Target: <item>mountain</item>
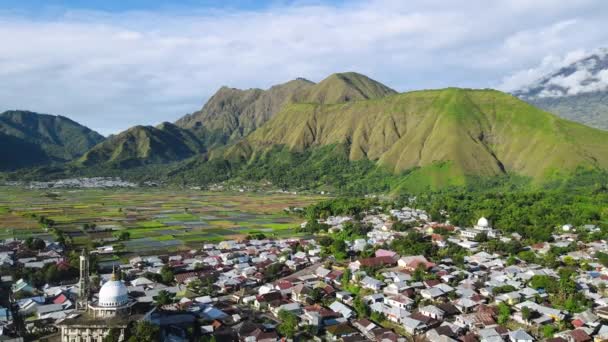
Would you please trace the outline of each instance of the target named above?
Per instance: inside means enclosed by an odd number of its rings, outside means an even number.
[[[229,148],[222,157],[227,160],[239,160],[254,164],[279,145],[294,153],[300,153],[329,146],[343,145],[350,162],[368,160],[394,175],[404,175],[403,186],[423,186],[440,187],[448,185],[463,185],[469,177],[508,175],[520,175],[542,182],[573,171],[580,166],[608,170],[608,132],[595,129],[562,119],[534,107],[508,94],[493,90],[449,89],[410,92],[376,99],[338,104],[305,103],[288,105],[265,124],[242,141]]]
[[[608,129],[608,49],[602,49],[554,72],[541,78],[532,84],[514,92],[514,95],[530,103],[567,119],[583,123],[590,126],[603,129]]]
[[[148,126],[136,126],[118,134],[110,137],[87,152],[82,157],[76,161],[76,165],[83,166],[107,166],[115,168],[128,168],[148,164],[172,162],[187,158],[204,151],[203,144],[196,138],[192,132],[183,129],[173,124],[165,122],[156,127]]]
[[[236,141],[256,130],[289,103],[301,102],[324,103],[337,103],[378,98],[396,93],[395,91],[363,75],[351,72],[334,74],[317,84],[301,78],[282,84],[276,85],[267,90],[256,89],[242,90],[227,87],[223,87],[215,94],[209,100],[200,111],[185,116],[177,121],[176,125],[193,131],[207,146],[222,145]]]
[[[0,169],[6,170],[39,165],[55,162],[64,162],[80,156],[90,148],[105,139],[100,134],[65,117],[52,115],[42,114],[26,111],[7,111],[0,114],[0,152],[4,157]]]

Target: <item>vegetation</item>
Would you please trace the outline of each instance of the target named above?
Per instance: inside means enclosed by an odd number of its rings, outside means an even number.
[[[352,73],[333,74],[318,84],[301,78],[282,84],[276,85],[267,90],[255,89],[242,90],[226,87],[220,88],[210,99],[200,111],[187,115],[176,122],[178,126],[191,130],[204,141],[207,146],[217,146],[237,141],[255,130],[292,102],[319,103],[341,103],[351,101],[378,98],[395,93],[395,91],[363,75]]]
[[[289,338],[293,338],[298,330],[298,323],[299,319],[298,319],[297,315],[289,311],[281,310],[278,315],[281,322],[278,326],[277,329],[281,335],[285,336]]]
[[[489,219],[493,226],[507,233],[517,232],[530,242],[550,241],[555,229],[567,223],[579,226],[587,224],[595,224],[603,228],[600,233],[586,233],[583,229],[579,230],[580,238],[589,241],[607,236],[608,230],[608,188],[601,185],[584,188],[571,187],[532,191],[517,191],[503,192],[450,189],[417,197],[416,205],[427,210],[444,211],[448,213],[450,222],[460,226],[472,226],[479,217],[483,216]]]
[[[491,90],[450,89],[411,92],[367,101],[361,101],[338,105],[298,104],[288,106],[267,123],[248,136],[245,140],[228,149],[224,156],[229,160],[236,158],[255,159],[277,146],[286,146],[290,151],[303,152],[317,146],[345,145],[347,158],[352,161],[369,160],[396,175],[409,172],[401,181],[400,187],[421,191],[437,189],[452,185],[461,186],[470,182],[469,176],[495,176],[515,174],[530,178],[536,183],[543,183],[549,179],[562,177],[581,165],[608,169],[608,157],[604,152],[608,143],[608,133],[563,120],[529,105],[509,95]],[[560,150],[560,157],[548,151]],[[530,141],[536,142],[532,147]]]
[[[70,160],[81,155],[93,146],[104,139],[101,135],[65,117],[37,113],[25,111],[7,111],[0,114],[0,142],[2,158],[0,162],[0,170],[8,170]]]
[[[76,176],[118,176],[134,180],[157,180],[181,185],[226,182],[241,182],[271,183],[276,187],[307,190],[316,189],[346,194],[393,193],[422,193],[454,187],[470,187],[515,190],[572,187],[583,181],[606,186],[608,163],[608,133],[560,119],[511,96],[494,90],[446,89],[399,94],[362,75],[348,73],[333,75],[316,85],[304,80],[298,80],[264,91],[257,89],[242,91],[223,87],[201,111],[179,120],[176,125],[165,123],[157,127],[136,126],[97,145],[76,162],[60,167],[49,166],[6,175],[8,179],[27,179]]]
[[[109,138],[87,152],[75,163],[79,166],[102,166],[114,168],[129,168],[146,164],[163,163],[185,159],[204,151],[202,143],[189,131],[180,128],[170,123],[164,123],[156,127],[148,126],[136,126]]]
[[[130,331],[130,336],[128,340],[130,342],[152,342],[160,340],[160,331],[159,327],[146,321],[137,321],[134,325]]]

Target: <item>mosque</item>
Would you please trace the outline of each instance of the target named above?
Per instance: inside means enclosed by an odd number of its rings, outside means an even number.
[[[88,255],[84,251],[80,257],[80,279],[78,285],[78,310],[75,314],[58,324],[61,331],[61,342],[101,342],[113,330],[118,336],[118,341],[124,341],[127,327],[134,318],[132,314],[132,308],[135,302],[129,295],[127,288],[122,281],[118,280],[115,272],[113,272],[111,279],[103,284],[97,296],[90,296],[89,265]]]
[[[480,234],[484,233],[490,238],[499,238],[501,234],[500,231],[493,228],[492,227],[489,222],[485,217],[481,217],[474,226],[473,229],[463,229],[461,232],[461,236],[468,239],[474,239]]]

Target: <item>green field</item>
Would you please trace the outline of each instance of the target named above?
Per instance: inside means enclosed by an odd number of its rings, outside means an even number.
[[[53,233],[44,229],[38,220],[43,216],[55,222],[54,228],[71,237],[74,248],[112,245],[122,253],[147,253],[200,247],[203,243],[242,238],[251,233],[263,233],[270,237],[295,236],[295,229],[303,219],[285,213],[283,209],[287,207],[303,207],[321,199],[321,197],[284,194],[202,192],[191,190],[151,189],[77,189],[34,190],[16,187],[0,187],[0,240],[13,237],[22,238],[35,235],[52,241]],[[130,239],[126,241],[114,241],[120,231],[129,231]],[[84,225],[95,226],[87,229]]]

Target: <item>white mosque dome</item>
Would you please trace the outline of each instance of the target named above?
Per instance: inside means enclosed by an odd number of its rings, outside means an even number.
[[[487,228],[489,227],[489,223],[487,219],[484,217],[482,217],[478,220],[477,225],[477,226],[483,228]]]
[[[113,280],[108,281],[102,286],[100,290],[99,295],[98,305],[102,307],[118,307],[127,304],[129,300],[128,291],[126,287],[121,281],[112,279]]]

